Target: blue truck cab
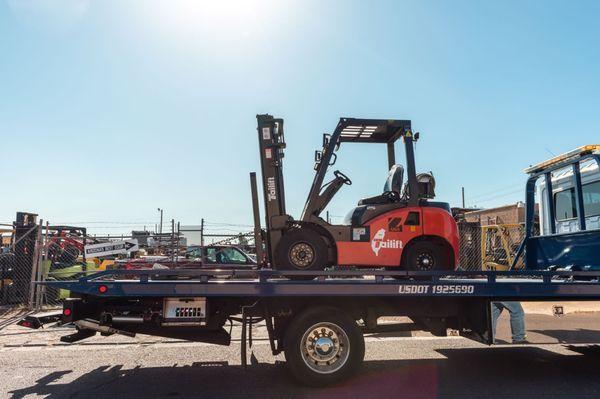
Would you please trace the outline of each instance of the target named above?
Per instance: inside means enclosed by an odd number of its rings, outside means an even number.
[[[600,270],[600,145],[585,145],[574,150],[525,169],[529,176],[526,187],[526,221],[525,238],[519,249],[513,265],[521,255],[525,256],[526,269],[540,270],[545,269],[583,271]],[[539,214],[539,232],[536,227],[535,214]]]

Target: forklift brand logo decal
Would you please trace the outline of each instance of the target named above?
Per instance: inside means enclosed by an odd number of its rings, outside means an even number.
[[[371,247],[376,256],[378,256],[379,251],[384,248],[397,249],[402,248],[403,244],[401,240],[397,240],[393,239],[384,240],[385,236],[385,229],[382,228],[375,234],[371,242]]]
[[[277,199],[276,192],[275,178],[270,176],[267,180],[267,191],[268,189],[267,197],[268,201],[276,200]]]

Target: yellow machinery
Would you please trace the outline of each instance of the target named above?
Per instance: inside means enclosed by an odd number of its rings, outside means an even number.
[[[94,262],[96,269],[95,271],[103,271],[109,269],[115,264],[115,260],[113,259],[106,259],[92,258],[88,258],[87,261],[90,262],[90,261]]]
[[[509,270],[518,247],[524,235],[524,224],[513,223],[515,224],[501,224],[481,226],[481,262],[482,270],[491,271],[504,271]],[[522,260],[516,264],[516,270],[523,267]]]

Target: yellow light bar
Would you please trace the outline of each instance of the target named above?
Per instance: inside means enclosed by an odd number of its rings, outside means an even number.
[[[591,153],[600,153],[600,144],[594,144],[592,145],[585,145],[580,147],[576,149],[552,158],[543,162],[525,169],[524,172],[527,173],[531,173],[536,172],[565,161],[571,158],[574,158]]]

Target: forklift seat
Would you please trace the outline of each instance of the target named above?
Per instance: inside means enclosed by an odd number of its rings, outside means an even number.
[[[361,199],[358,203],[359,206],[364,205],[370,205],[387,204],[399,200],[403,181],[404,169],[402,165],[393,165],[390,169],[389,173],[383,188],[383,193],[380,195]],[[390,193],[396,193],[393,197]]]

